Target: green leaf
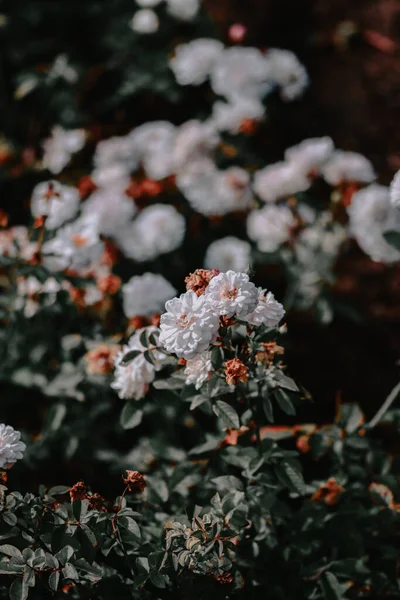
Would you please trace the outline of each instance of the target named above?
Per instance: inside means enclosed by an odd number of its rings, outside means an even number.
[[[123,528],[125,529],[134,536],[135,540],[139,542],[141,541],[141,534],[140,529],[138,525],[135,520],[130,517],[125,516],[121,516],[123,517],[118,518],[118,526]]]
[[[122,366],[126,366],[130,364],[135,358],[141,354],[141,352],[137,350],[129,350],[123,357],[120,362],[121,367]]]
[[[190,406],[190,410],[192,410],[196,409],[196,408],[209,400],[206,396],[199,394],[200,395],[196,395],[192,400]]]
[[[239,417],[234,408],[225,402],[223,401],[217,401],[213,407],[214,412],[221,420],[226,427],[235,429],[239,429],[240,427]]]
[[[319,581],[321,586],[322,591],[326,600],[341,600],[344,598],[344,594],[338,581],[336,577],[333,573],[329,572],[324,572],[321,576]]]
[[[296,411],[294,406],[287,393],[281,389],[277,389],[274,391],[274,395],[277,401],[280,408],[284,412],[288,415],[295,415]]]
[[[20,550],[14,546],[6,544],[0,546],[0,553],[10,557],[17,557],[22,558],[22,554]]]
[[[28,597],[29,589],[27,585],[20,579],[15,579],[11,585],[9,592],[9,596],[10,600],[24,600]]]
[[[400,250],[400,232],[393,230],[391,230],[384,233],[383,232],[383,236],[387,243],[389,244],[398,250]]]
[[[262,396],[263,409],[265,414],[268,421],[272,423],[274,422],[273,413],[273,409],[269,394],[268,388],[264,387],[263,391]]]
[[[224,354],[222,348],[218,346],[215,346],[211,351],[211,362],[214,369],[214,370],[218,370],[222,365],[224,360]]]
[[[274,371],[274,376],[280,388],[284,388],[294,392],[299,392],[299,389],[295,381],[283,373],[281,370],[278,369]]]
[[[74,566],[70,563],[66,563],[63,569],[62,570],[63,577],[66,579],[76,580],[80,579],[77,571]]]
[[[152,571],[149,576],[150,580],[156,588],[161,588],[161,589],[166,587],[166,582],[165,578],[162,574],[157,571]]]
[[[2,514],[4,522],[11,526],[12,526],[16,525],[17,521],[17,519],[16,515],[10,512],[6,512]]]
[[[60,485],[58,486],[54,486],[49,489],[47,493],[47,494],[51,496],[58,495],[62,495],[68,493],[68,492],[70,488],[66,486]]]
[[[140,342],[142,345],[143,346],[147,348],[148,347],[148,343],[147,330],[145,327],[144,329],[140,336]]]
[[[0,575],[22,575],[24,571],[24,567],[25,568],[23,564],[20,565],[16,564],[10,562],[0,561]]]
[[[55,591],[58,589],[58,586],[60,578],[60,573],[59,571],[55,571],[51,573],[49,577],[48,582],[50,588]]]
[[[143,416],[143,412],[138,408],[138,404],[136,400],[128,400],[125,404],[122,410],[120,417],[120,423],[124,430],[136,428],[141,422]]]
[[[301,495],[306,493],[306,487],[303,478],[301,474],[292,464],[287,461],[282,461],[279,466],[275,470],[276,474],[279,480],[290,490]]]
[[[227,475],[225,476],[221,476],[214,478],[211,480],[214,484],[219,492],[222,492],[236,490],[243,490],[243,484],[241,480],[236,477],[232,475]]]

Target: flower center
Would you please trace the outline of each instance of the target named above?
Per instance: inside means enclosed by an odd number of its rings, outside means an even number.
[[[222,293],[221,297],[224,299],[235,299],[238,293],[238,292],[237,288],[232,288],[230,289],[225,289]]]
[[[72,239],[73,244],[77,247],[82,247],[86,245],[88,241],[88,238],[80,234],[74,234],[71,239]]]
[[[176,322],[179,327],[184,328],[188,327],[189,326],[193,323],[194,320],[193,317],[188,317],[188,315],[184,314],[182,314],[177,320]]]

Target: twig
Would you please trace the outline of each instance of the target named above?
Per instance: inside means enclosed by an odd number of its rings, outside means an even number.
[[[400,392],[400,381],[392,390],[380,408],[375,415],[366,426],[369,429],[371,429],[380,422],[382,418],[387,411],[398,396]]]

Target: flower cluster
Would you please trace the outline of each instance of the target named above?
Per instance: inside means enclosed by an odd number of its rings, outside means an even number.
[[[270,291],[267,296],[250,281],[247,274],[230,270],[225,273],[220,273],[212,278],[201,296],[197,296],[192,290],[166,303],[166,312],[161,316],[160,327],[160,342],[168,352],[175,353],[179,358],[192,359],[206,351],[215,340],[218,334],[221,318],[229,319],[233,317],[253,324],[263,324],[269,327],[276,327],[284,315],[283,307],[275,299]]]

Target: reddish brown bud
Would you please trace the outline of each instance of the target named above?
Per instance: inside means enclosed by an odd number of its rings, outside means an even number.
[[[70,497],[72,502],[76,500],[82,500],[86,499],[86,495],[87,489],[83,481],[80,481],[70,488],[69,491]]]
[[[147,485],[145,480],[142,474],[137,471],[126,470],[127,475],[126,477],[122,476],[123,481],[127,486],[129,491],[135,489],[141,492],[143,492]]]
[[[248,381],[248,368],[239,358],[235,358],[230,360],[225,363],[225,374],[226,382],[230,385],[234,385],[239,382],[244,382]]]

